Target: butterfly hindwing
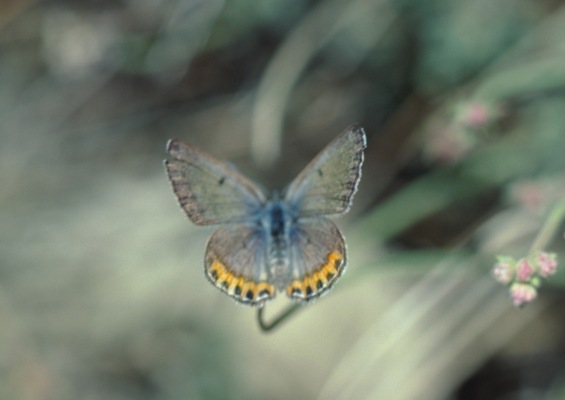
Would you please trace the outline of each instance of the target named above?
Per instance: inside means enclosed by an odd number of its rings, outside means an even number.
[[[347,263],[346,245],[343,236],[335,224],[327,218],[321,217],[297,223],[290,233],[290,263],[293,274],[293,279],[286,289],[287,295],[294,300],[306,302],[318,297],[330,289],[344,271]]]
[[[256,224],[229,224],[221,227],[214,232],[208,242],[205,255],[205,273],[209,280],[216,286],[239,302],[251,305],[261,305],[275,296],[275,286],[268,281],[266,245],[267,239],[265,230]]]

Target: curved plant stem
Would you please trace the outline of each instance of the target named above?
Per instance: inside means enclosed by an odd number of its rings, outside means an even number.
[[[565,218],[565,199],[563,199],[556,203],[551,210],[543,226],[540,230],[530,248],[530,253],[532,253],[541,250],[547,246],[556,233],[561,223]]]
[[[266,323],[263,318],[263,313],[266,306],[261,307],[257,311],[257,320],[260,327],[263,332],[269,332],[275,328],[281,323],[288,318],[293,314],[300,308],[300,304],[293,304],[289,306],[274,319],[270,323]]]

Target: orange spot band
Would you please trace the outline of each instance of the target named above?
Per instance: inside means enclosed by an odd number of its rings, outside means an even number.
[[[290,298],[300,300],[308,300],[316,297],[328,289],[331,284],[336,280],[339,274],[339,270],[342,265],[343,257],[341,253],[334,250],[327,256],[327,262],[316,271],[311,274],[306,276],[301,280],[294,280],[286,289],[287,294]]]
[[[211,281],[219,288],[235,299],[243,303],[254,305],[259,305],[265,301],[273,298],[275,294],[275,287],[266,281],[255,282],[251,280],[246,280],[243,276],[232,273],[224,264],[217,260],[214,260],[208,269],[207,274]]]

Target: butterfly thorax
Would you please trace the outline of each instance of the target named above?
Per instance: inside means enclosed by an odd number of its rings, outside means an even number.
[[[268,237],[267,244],[268,273],[274,285],[280,288],[286,287],[291,279],[291,270],[289,267],[289,233],[292,227],[293,219],[284,202],[278,200],[274,200],[266,204],[264,216],[262,222]]]

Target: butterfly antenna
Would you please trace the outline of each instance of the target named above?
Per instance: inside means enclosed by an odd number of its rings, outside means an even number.
[[[281,312],[279,316],[269,323],[264,322],[264,316],[263,314],[266,306],[258,308],[257,313],[257,317],[258,323],[260,327],[263,332],[269,332],[275,328],[281,323],[288,318],[293,314],[301,307],[300,304],[292,304],[286,308],[283,312]]]

